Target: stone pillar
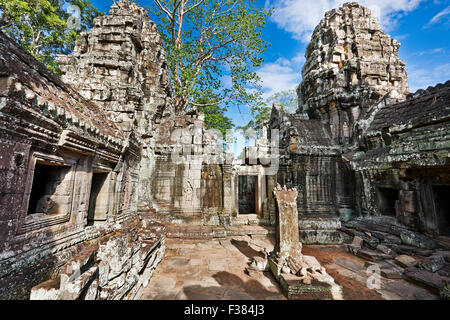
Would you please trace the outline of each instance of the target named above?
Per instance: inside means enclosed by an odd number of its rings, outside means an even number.
[[[264,218],[263,213],[264,215],[263,209],[264,201],[267,197],[266,194],[265,175],[264,175],[260,173],[260,174],[257,175],[257,186],[256,190],[255,209],[256,213],[259,218]]]
[[[278,278],[283,268],[294,270],[296,274],[299,268],[299,265],[302,261],[302,256],[301,252],[302,246],[299,240],[298,223],[298,215],[296,199],[297,197],[297,191],[295,188],[287,190],[285,186],[283,190],[279,184],[273,190],[277,208],[276,221],[276,244],[274,250],[271,254],[271,258],[269,263],[272,273]]]
[[[233,172],[232,179],[233,186],[232,190],[234,195],[234,199],[233,204],[234,208],[233,212],[233,216],[236,217],[239,215],[239,176],[237,172]]]
[[[268,210],[267,214],[268,216],[267,218],[270,222],[270,224],[275,224],[276,216],[275,200],[272,192],[268,192],[270,193],[267,193],[267,206]],[[276,175],[272,175],[274,176],[267,176],[267,189],[272,191],[276,184]]]
[[[225,215],[231,216],[233,211],[234,204],[233,204],[235,196],[234,193],[233,179],[232,170],[232,166],[228,164],[224,164],[223,167],[223,211]]]
[[[347,221],[351,220],[354,216],[354,204],[353,200],[354,198],[354,194],[353,190],[355,183],[354,173],[349,169],[343,161],[340,159],[336,161],[336,201],[340,218],[343,221]]]
[[[279,184],[273,190],[274,195],[277,207],[276,236],[276,243],[273,251],[270,253],[268,262],[271,272],[280,283],[282,290],[288,299],[342,299],[342,289],[335,283],[333,279],[313,256],[303,256],[301,252],[302,246],[299,240],[297,206],[296,202],[297,192],[295,188],[291,189],[283,188]]]

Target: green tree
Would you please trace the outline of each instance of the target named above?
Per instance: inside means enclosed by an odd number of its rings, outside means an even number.
[[[54,59],[57,54],[69,54],[73,49],[76,40],[81,32],[92,27],[93,19],[101,13],[93,6],[89,0],[0,0],[0,29],[35,57],[57,74],[61,73]]]
[[[211,102],[208,98],[203,97],[195,101],[199,104],[198,111],[205,113],[205,125],[207,129],[215,129],[219,131],[224,137],[227,130],[233,128],[233,123],[231,119],[223,114],[227,109],[211,103]]]
[[[249,121],[247,125],[238,128],[244,130],[248,130],[250,127],[257,130],[261,128],[265,122],[269,120],[272,108],[272,103],[279,103],[281,106],[283,111],[288,113],[292,113],[296,112],[297,108],[297,94],[295,89],[290,90],[281,91],[274,94],[269,97],[265,100],[265,104],[255,106],[251,108],[251,114],[253,119]]]
[[[242,135],[245,139],[245,145],[248,146],[250,142],[250,140],[254,140],[256,139],[258,135],[258,131],[254,128],[247,125],[245,126],[240,126],[236,128],[236,131],[241,133]]]
[[[282,107],[283,111],[287,113],[292,113],[296,112],[298,106],[297,97],[297,93],[295,89],[290,90],[282,91],[281,91],[274,94],[268,98],[266,99],[266,103],[270,105],[274,103],[279,103]]]
[[[257,105],[262,103],[259,80],[255,70],[262,62],[261,55],[269,44],[261,39],[261,33],[266,19],[272,12],[256,5],[257,0],[152,0],[149,9],[156,17],[155,21],[158,25],[165,47],[175,91],[175,106],[177,113],[201,107],[222,105],[225,109],[232,103],[236,105]],[[231,85],[225,86],[222,80],[224,76],[229,76],[231,80]],[[199,99],[206,98],[207,103]]]

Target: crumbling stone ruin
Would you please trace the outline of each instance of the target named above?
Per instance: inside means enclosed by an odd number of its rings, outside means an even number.
[[[167,118],[174,116],[174,108],[172,102],[172,91],[167,62],[161,40],[155,24],[148,17],[146,10],[136,5],[131,4],[126,1],[120,1],[113,4],[108,15],[95,19],[93,28],[83,33],[77,41],[73,54],[69,56],[58,56],[58,61],[63,74],[62,80],[73,87],[86,99],[95,103],[106,113],[108,117],[125,134],[133,133],[140,137],[143,150],[141,151],[140,181],[138,186],[139,198],[138,208],[148,208],[151,204],[148,192],[152,183],[150,179],[152,168],[154,164],[153,158],[155,146],[155,140],[154,133],[159,124]]]
[[[296,188],[288,190],[284,186],[284,190],[279,184],[273,190],[274,196],[276,200],[277,212],[276,234],[277,240],[274,250],[270,255],[268,263],[271,271],[280,283],[287,297],[291,299],[295,298],[306,299],[342,299],[340,287],[336,285],[333,278],[327,274],[326,270],[320,264],[315,257],[311,256],[303,255],[301,251],[302,245],[299,240],[298,215],[296,202],[297,192]]]
[[[275,104],[269,123],[270,128],[280,129],[280,169],[276,180],[289,188],[296,187],[298,191],[300,241],[304,243],[340,243],[347,235],[360,237],[365,248],[359,255],[372,261],[391,260],[398,254],[439,255],[443,252],[430,251],[424,252],[419,249],[448,248],[448,201],[442,199],[449,190],[449,145],[448,140],[450,105],[450,82],[409,94],[405,65],[398,57],[399,43],[381,31],[379,23],[371,17],[370,11],[356,3],[346,3],[339,8],[328,12],[315,30],[306,52],[306,61],[303,71],[303,80],[298,89],[299,110],[294,114],[284,114]],[[425,274],[420,270],[406,271],[406,276],[422,282],[442,291],[448,278],[448,272]]]
[[[96,19],[94,29],[87,32],[79,39],[72,57],[60,57],[59,61],[65,74],[62,81],[1,33],[1,114],[2,176],[1,205],[2,216],[1,233],[1,282],[0,296],[4,298],[21,298],[29,296],[31,287],[51,276],[51,282],[40,288],[49,289],[53,298],[135,298],[164,253],[164,228],[158,227],[142,215],[136,220],[138,203],[150,203],[150,195],[140,189],[150,177],[148,158],[152,145],[144,128],[156,126],[163,118],[173,114],[170,97],[171,92],[166,64],[156,27],[148,18],[143,9],[126,1],[119,1],[112,6],[110,15]],[[119,253],[98,251],[85,241],[103,242],[114,233],[131,234],[144,227],[146,231],[122,241],[124,249]],[[111,265],[113,259],[120,259],[121,264]],[[39,294],[34,290],[31,297],[45,297]],[[144,235],[156,228],[151,237]],[[86,251],[90,258],[82,261]],[[70,280],[62,280],[65,273]]]
[[[371,15],[370,10],[355,3],[351,3],[326,13],[324,18],[315,29],[305,54],[306,62],[302,71],[303,80],[298,88],[299,104],[300,111],[308,114],[309,118],[328,121],[332,142],[346,147],[355,143],[355,125],[357,121],[363,119],[382,98],[390,99],[388,103],[393,103],[403,100],[409,92],[408,80],[405,68],[405,63],[399,59],[398,54],[400,43],[382,31],[379,21]]]
[[[301,252],[311,244],[341,244],[353,255],[381,268],[381,275],[387,279],[403,279],[424,284],[443,297],[448,297],[450,231],[449,227],[450,155],[449,125],[450,113],[450,82],[409,94],[405,63],[398,58],[399,43],[384,32],[369,10],[356,3],[347,3],[327,13],[315,30],[307,50],[302,82],[298,88],[299,104],[297,113],[287,114],[275,103],[267,126],[262,129],[254,147],[246,148],[244,162],[217,147],[223,142],[217,134],[205,128],[204,115],[196,112],[176,114],[172,102],[172,91],[166,58],[156,26],[143,8],[127,0],[119,0],[113,4],[108,15],[96,18],[92,29],[81,34],[72,55],[57,57],[63,74],[60,78],[0,32],[0,299],[139,299],[165,253],[167,238],[211,240],[236,236],[276,236],[277,244],[272,252],[265,251],[249,265],[248,273],[272,270],[287,298],[344,299],[340,286],[314,256]]]

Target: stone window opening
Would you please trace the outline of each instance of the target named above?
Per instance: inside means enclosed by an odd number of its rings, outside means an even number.
[[[68,173],[70,172],[70,167],[66,166],[37,162],[35,165],[31,191],[29,201],[27,215],[40,214],[44,215],[67,214],[70,210],[70,181]]]
[[[440,186],[433,186],[433,194],[434,202],[438,223],[439,234],[445,236],[450,236],[450,197],[449,199],[450,193],[450,185],[444,185]]]
[[[87,216],[88,225],[92,225],[106,221],[109,205],[109,193],[108,191],[109,187],[108,179],[109,173],[102,171],[94,171],[92,177],[91,187],[89,199],[88,218]]]
[[[399,191],[395,189],[391,188],[387,188],[379,187],[376,192],[377,198],[377,206],[379,210],[380,213],[385,216],[391,216],[395,217],[396,215],[396,203],[399,199]]]

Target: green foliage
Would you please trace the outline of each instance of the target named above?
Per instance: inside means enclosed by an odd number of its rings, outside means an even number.
[[[254,68],[259,67],[263,61],[261,56],[269,44],[261,39],[261,33],[264,26],[266,17],[270,15],[272,11],[256,6],[257,0],[154,0],[149,8],[161,34],[167,55],[175,92],[175,106],[178,113],[194,108],[202,107],[201,99],[206,99],[213,106],[221,105],[224,111],[230,104],[255,106],[262,103],[259,80]],[[224,76],[228,76],[230,80],[229,86],[223,83]]]
[[[213,104],[208,98],[203,97],[195,101],[200,105],[197,110],[205,114],[205,124],[207,129],[215,129],[219,131],[224,137],[227,130],[232,128],[233,124],[232,120],[224,115],[226,108]]]
[[[289,113],[294,113],[297,109],[297,94],[295,89],[291,90],[281,91],[274,94],[266,99],[265,104],[256,106],[251,108],[251,114],[253,118],[246,126],[238,127],[244,131],[250,128],[256,129],[260,129],[265,122],[269,120],[272,108],[272,103],[279,103],[281,106],[283,111]]]
[[[278,92],[266,99],[266,103],[271,105],[274,103],[279,103],[281,106],[283,111],[287,113],[292,113],[296,112],[298,106],[297,97],[297,93],[295,89],[291,90],[289,90]]]
[[[76,40],[79,36],[80,32],[88,29],[92,27],[93,19],[101,13],[93,6],[89,0],[0,0],[0,29],[35,57],[49,67],[49,69],[57,74],[61,73],[54,59],[57,54],[69,54],[73,49]],[[80,10],[80,22],[76,29],[70,27],[71,16],[72,12],[66,12],[69,5],[76,5]]]

